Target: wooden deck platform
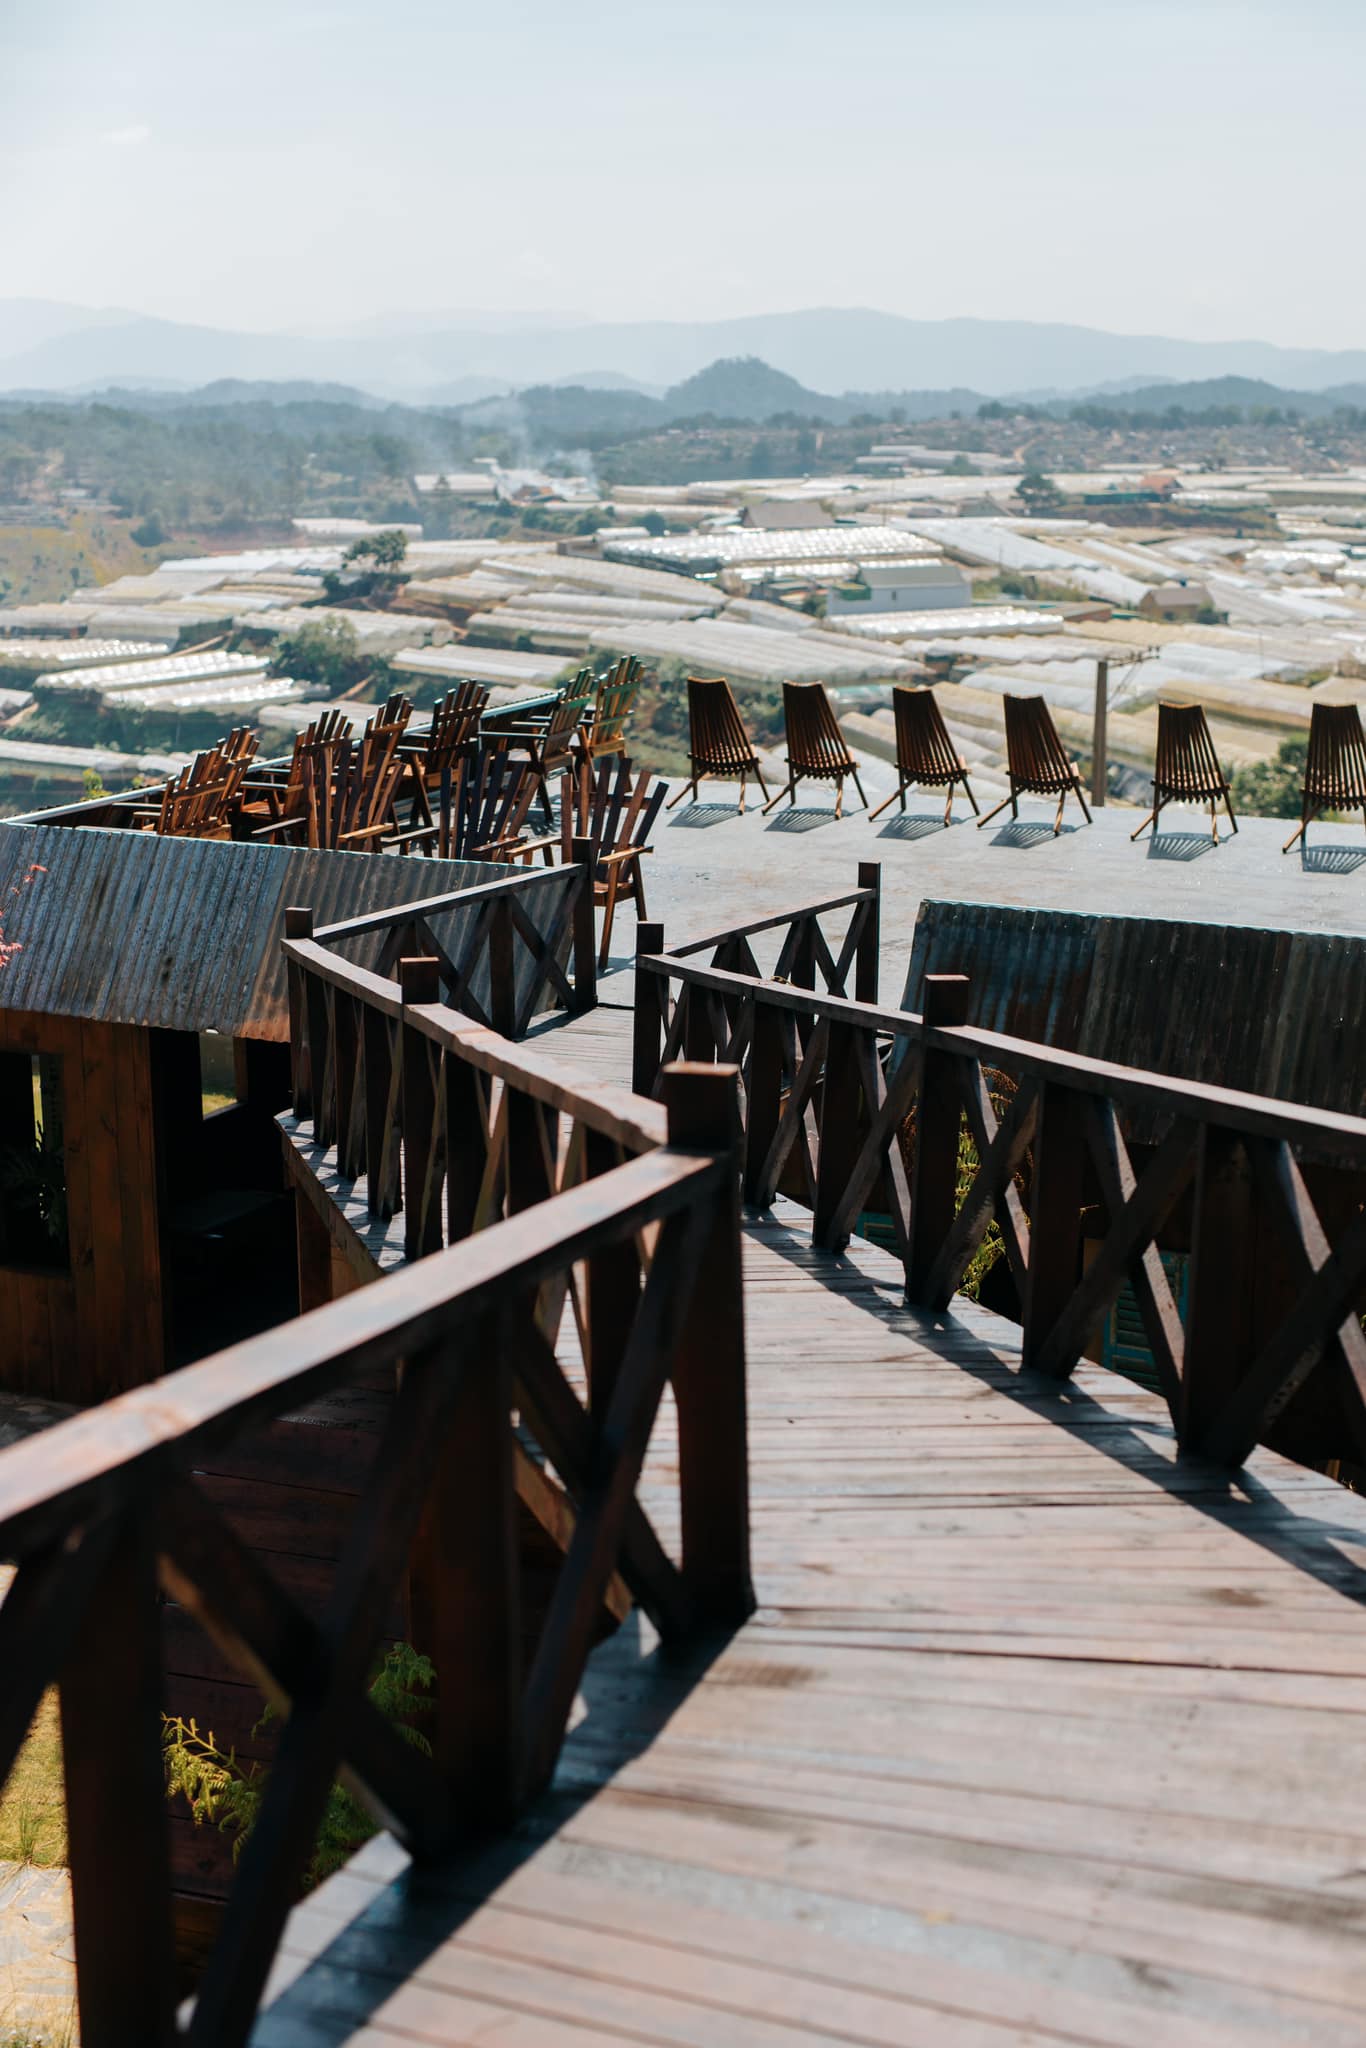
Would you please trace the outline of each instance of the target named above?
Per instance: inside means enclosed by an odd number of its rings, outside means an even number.
[[[686,2048],[790,2048],[822,2042],[946,2048],[1089,2042],[1111,2048],[1233,2048],[1359,2044],[1366,1987],[1366,1819],[1353,1796],[1366,1771],[1366,1501],[1262,1451],[1239,1480],[1176,1459],[1165,1409],[1129,1384],[1087,1367],[1062,1391],[1019,1375],[1014,1328],[969,1305],[938,1321],[901,1306],[900,1267],[862,1243],[841,1260],[809,1250],[806,1219],[783,1209],[750,1225],[746,1251],[755,1571],[761,1610],[706,1663],[669,1663],[637,1620],[594,1654],[554,1790],[507,1843],[418,1876],[384,1837],[294,1912],[258,2048],[497,2042],[501,2048],[568,2048],[620,2041]],[[645,1490],[667,1541],[671,1436],[662,1417]]]
[[[781,806],[765,820],[754,807],[739,818],[726,784],[703,784],[701,801],[685,803],[657,823],[645,875],[650,917],[663,920],[669,945],[742,923],[750,916],[852,887],[860,860],[882,864],[882,995],[893,1002],[902,989],[921,901],[967,902],[1366,937],[1366,843],[1358,826],[1321,824],[1311,828],[1308,854],[1280,852],[1291,825],[1279,819],[1247,817],[1215,847],[1198,809],[1165,810],[1162,832],[1131,845],[1129,836],[1144,814],[1133,806],[1107,805],[1088,827],[1070,803],[1062,834],[1053,837],[1053,801],[1022,796],[1018,823],[1005,813],[981,832],[960,799],[945,830],[942,793],[911,793],[905,816],[895,807],[871,823],[867,811],[849,808],[835,821],[832,792],[804,785],[797,807]],[[614,929],[612,966],[601,991],[610,1001],[628,1001],[636,924],[628,913]],[[862,754],[859,767],[873,808],[896,787],[895,770]]]

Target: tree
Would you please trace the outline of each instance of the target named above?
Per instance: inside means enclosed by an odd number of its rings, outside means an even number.
[[[167,540],[168,536],[159,516],[155,511],[149,511],[138,525],[130,530],[130,537],[139,547],[150,549],[158,546]]]
[[[312,684],[329,696],[339,695],[359,681],[363,669],[355,628],[348,619],[321,612],[316,622],[311,621],[278,643],[272,666],[276,673]]]
[[[662,536],[666,531],[666,523],[662,515],[654,510],[648,510],[642,516],[639,523],[652,537]]]
[[[377,574],[396,575],[405,562],[407,549],[407,536],[401,529],[393,528],[360,538],[351,545],[344,558],[346,562],[371,562]]]
[[[1017,489],[1017,495],[1030,514],[1041,514],[1055,511],[1063,502],[1062,494],[1053,478],[1035,466],[1027,468]]]
[[[1294,736],[1281,743],[1273,760],[1256,763],[1236,771],[1232,778],[1232,800],[1235,811],[1250,815],[1286,818],[1300,817],[1308,743],[1306,736]]]

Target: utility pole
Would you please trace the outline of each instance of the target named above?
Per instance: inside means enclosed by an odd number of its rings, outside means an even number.
[[[1092,803],[1095,808],[1104,807],[1106,801],[1107,735],[1109,664],[1108,659],[1098,659],[1096,665],[1093,729],[1092,767]]]

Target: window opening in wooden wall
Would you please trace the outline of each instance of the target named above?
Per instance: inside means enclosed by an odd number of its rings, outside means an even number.
[[[69,1265],[64,1103],[61,1056],[40,1053],[0,1051],[0,1264],[40,1270],[66,1270]]]

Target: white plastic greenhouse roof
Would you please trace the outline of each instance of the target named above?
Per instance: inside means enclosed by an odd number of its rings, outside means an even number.
[[[610,558],[644,566],[676,567],[693,571],[762,565],[795,565],[822,574],[832,563],[837,571],[864,560],[907,559],[929,555],[937,551],[905,528],[874,525],[834,525],[792,530],[722,529],[704,533],[663,536],[646,541],[606,541],[604,550]]]

